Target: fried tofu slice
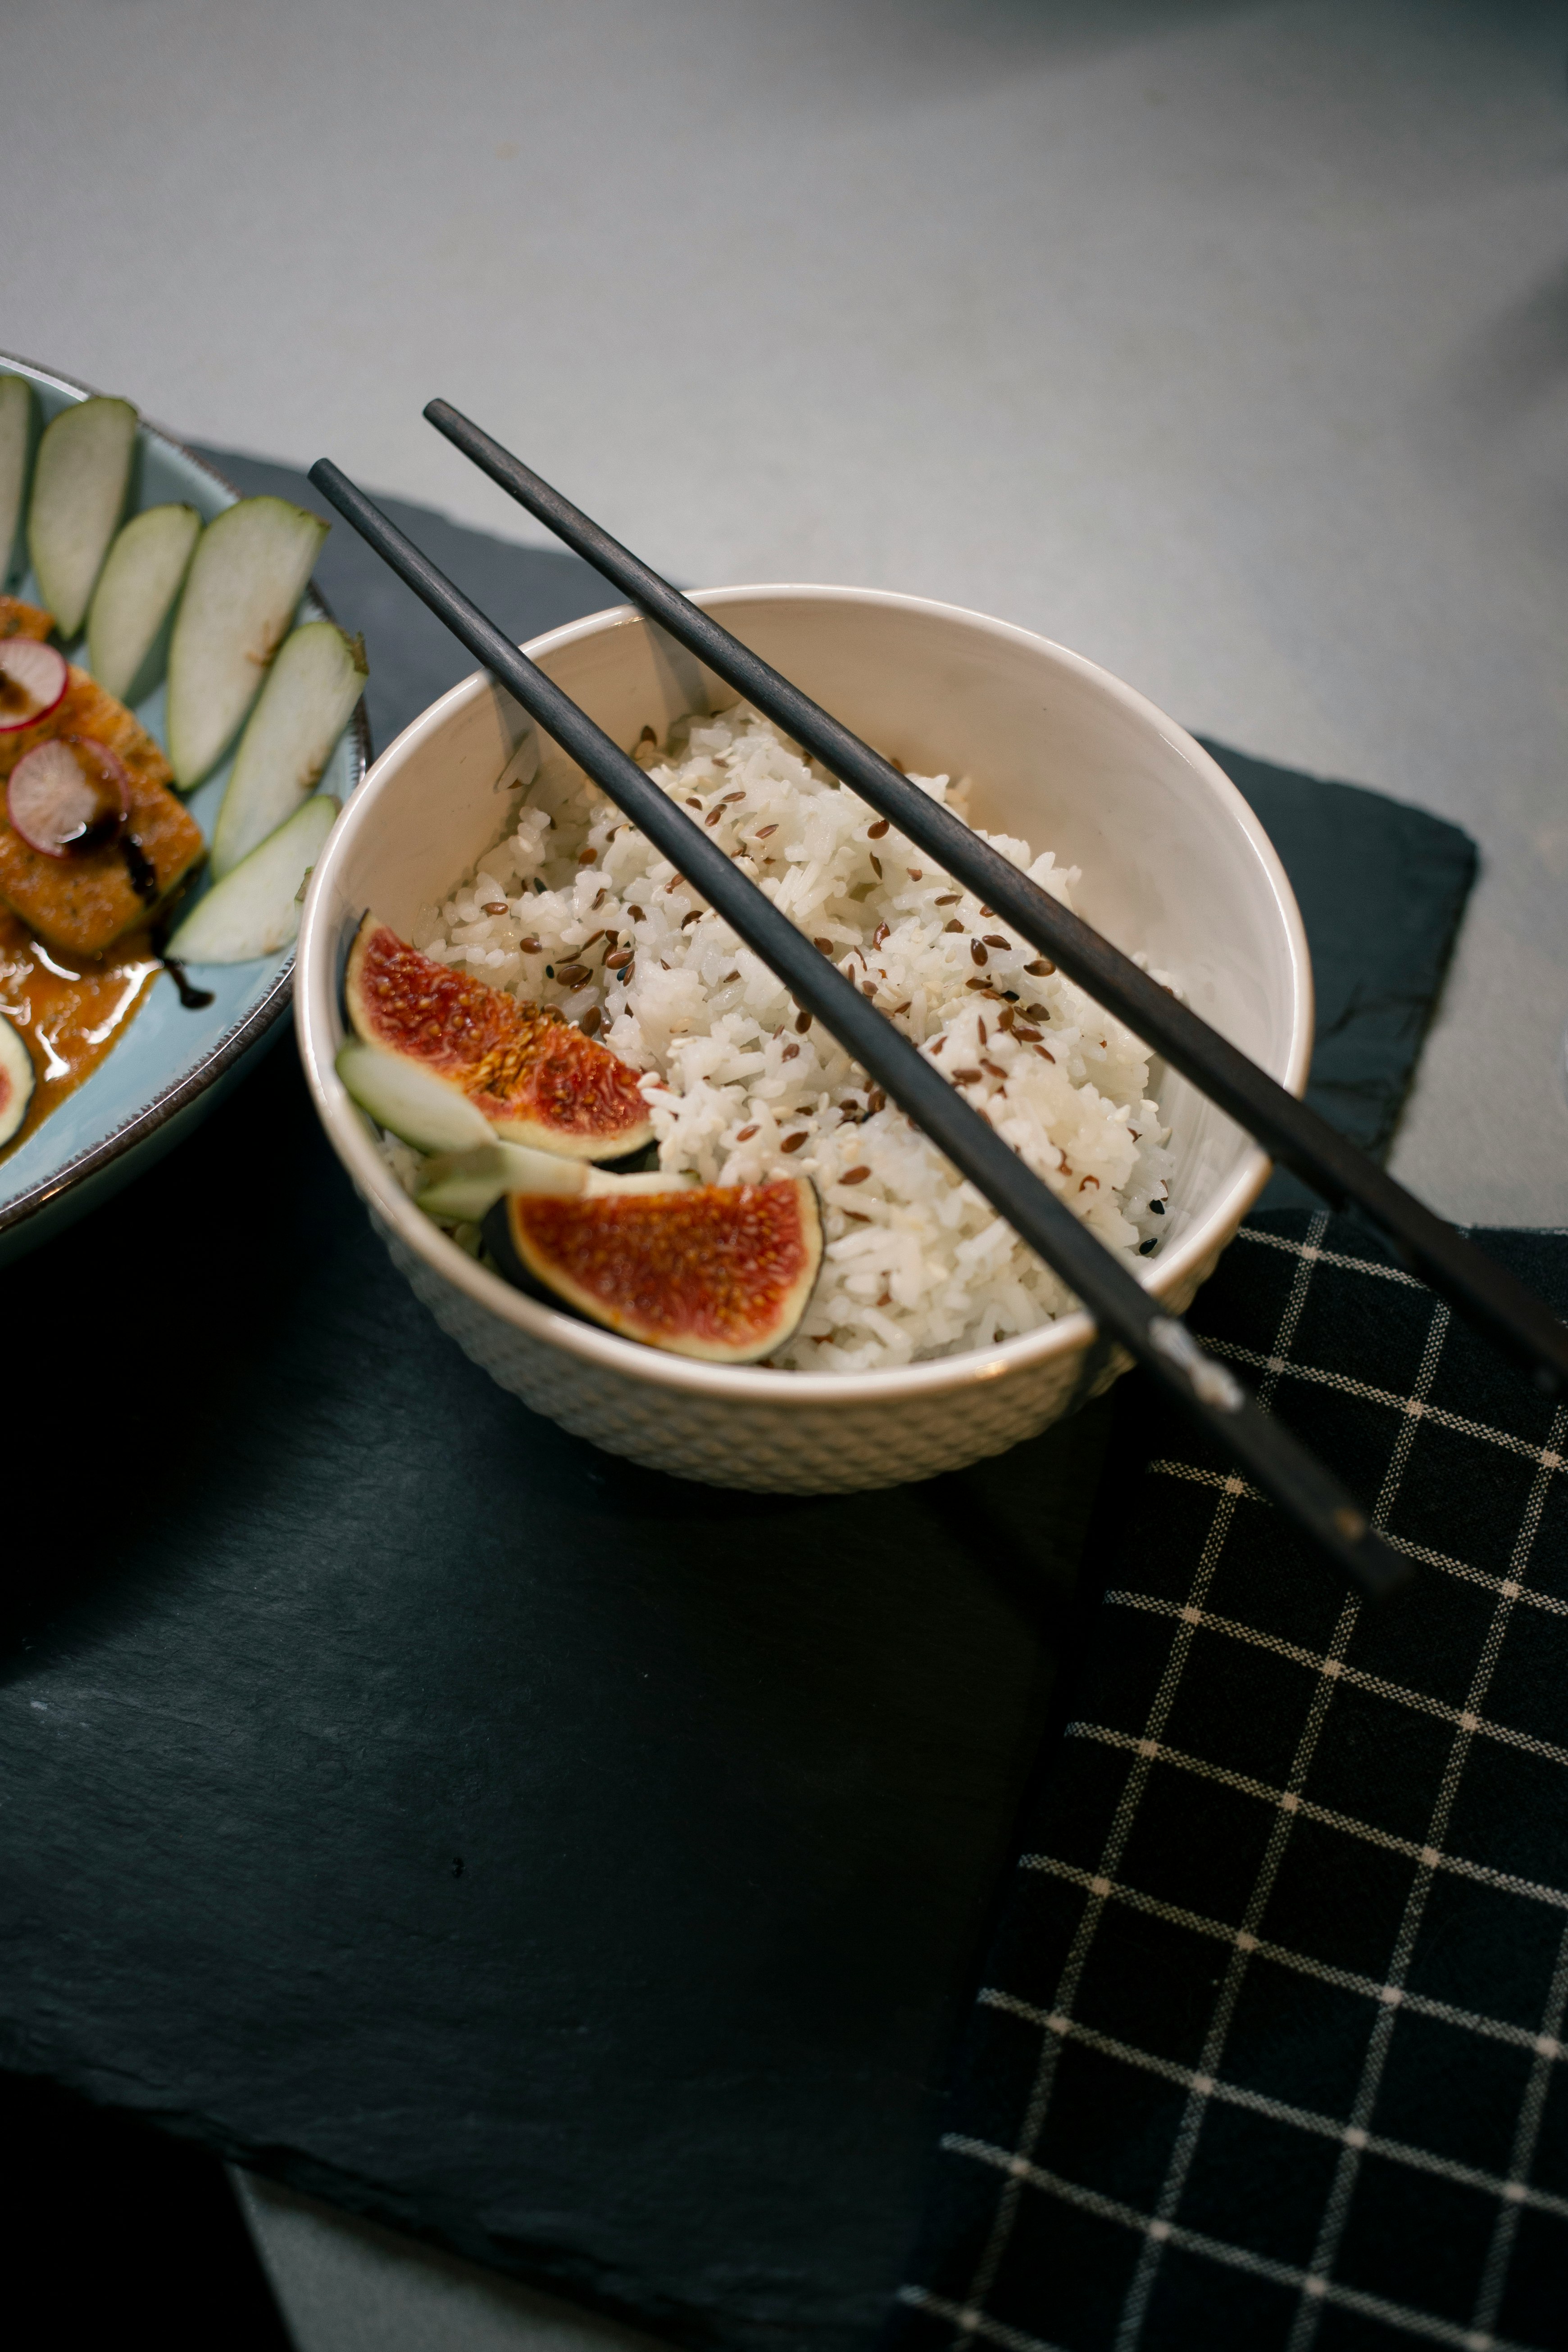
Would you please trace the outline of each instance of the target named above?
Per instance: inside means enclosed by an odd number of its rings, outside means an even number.
[[[173,772],[160,747],[123,705],[107,694],[87,673],[71,667],[68,689],[60,704],[36,726],[0,736],[0,790],[26,752],[50,737],[83,736],[100,741],[120,760],[130,780],[131,816],[117,840],[77,857],[47,857],[32,849],[0,813],[0,896],[44,942],[79,957],[98,957],[123,933],[150,918],[205,854],[199,826],[169,788]]]
[[[52,614],[8,595],[0,595],[0,638],[23,637],[44,643],[50,635],[54,624]]]

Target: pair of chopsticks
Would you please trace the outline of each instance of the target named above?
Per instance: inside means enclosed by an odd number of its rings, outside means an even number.
[[[1298,1526],[1369,1593],[1386,1591],[1407,1578],[1408,1565],[1383,1542],[1348,1491],[1145,1291],[894,1025],[737,869],[703,828],[677,805],[333,465],[321,460],[310,479],[531,716],[571,755],[788,987],[805,1014],[819,1020],[1075,1293],[1105,1334],[1122,1343]],[[1568,1333],[1543,1307],[1078,919],[1072,917],[864,744],[445,402],[426,410],[438,428],[715,671],[971,889],[1330,1198],[1363,1206],[1436,1288],[1528,1361],[1549,1388],[1568,1381]]]
[[[423,413],[459,450],[710,667],[1056,963],[1334,1207],[1355,1206],[1389,1239],[1403,1263],[1532,1373],[1548,1394],[1568,1385],[1568,1329],[1523,1286],[1423,1203],[1112,945],[920,789],[449,404],[437,399]]]

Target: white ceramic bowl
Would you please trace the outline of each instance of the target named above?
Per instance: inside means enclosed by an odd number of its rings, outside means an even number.
[[[343,1034],[340,979],[351,934],[367,907],[405,933],[419,906],[441,898],[500,833],[505,807],[497,788],[531,724],[489,678],[478,674],[437,702],[383,754],[343,816],[315,871],[299,943],[296,1017],[306,1072],[327,1131],[398,1265],[443,1328],[504,1387],[578,1434],[647,1465],[712,1484],[786,1492],[847,1491],[895,1485],[959,1467],[1041,1431],[1125,1368],[1081,1313],[987,1349],[884,1372],[836,1376],[702,1364],[638,1346],[534,1302],[476,1264],[418,1212],[393,1178],[332,1066]],[[1310,967],[1299,911],[1276,853],[1241,795],[1193,739],[1137,694],[1089,663],[1030,633],[958,608],[887,593],[792,585],[721,589],[696,600],[864,737],[915,771],[970,775],[973,816],[1083,867],[1080,910],[1110,937],[1176,973],[1194,1006],[1293,1091],[1304,1087],[1311,1040]],[[1156,1082],[1177,1157],[1165,1239],[1142,1270],[1148,1287],[1180,1312],[1209,1273],[1268,1175],[1266,1155],[1184,1080],[1166,1071]],[[693,709],[723,709],[735,696],[635,612],[618,607],[552,632],[526,649],[622,745]],[[566,764],[547,740],[542,760]]]

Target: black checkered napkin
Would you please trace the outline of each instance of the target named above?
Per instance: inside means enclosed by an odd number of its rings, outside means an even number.
[[[1420,1571],[1410,1591],[1378,1609],[1359,1602],[1184,1420],[1143,1396],[1122,1521],[1088,1567],[1109,1577],[971,2021],[922,2231],[890,2331],[900,2352],[995,2343],[1017,2352],[1135,2352],[1135,2347],[1342,2352],[1418,2342],[1493,2352],[1568,2347],[1568,1416],[1532,1390],[1351,1223],[1297,1210],[1255,1219],[1201,1298],[1193,1323],[1363,1498]],[[1568,1235],[1489,1234],[1483,1242],[1562,1310],[1568,1300]]]

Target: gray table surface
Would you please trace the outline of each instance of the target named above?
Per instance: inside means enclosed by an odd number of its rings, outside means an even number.
[[[1490,1223],[1568,1222],[1560,1037],[1568,1013],[1568,673],[1563,639],[1568,549],[1568,104],[1563,10],[1515,0],[10,0],[0,18],[0,126],[13,181],[40,193],[30,235],[6,241],[3,343],[137,402],[182,435],[302,463],[330,453],[363,479],[519,539],[534,533],[418,419],[435,391],[465,406],[682,580],[815,579],[892,586],[977,606],[1041,630],[1106,664],[1190,725],[1272,759],[1370,783],[1462,822],[1481,843],[1484,872],[1394,1167],[1452,1215]],[[303,2349],[576,2345],[603,2336],[528,2296],[337,2222],[268,2188],[247,2208]]]

